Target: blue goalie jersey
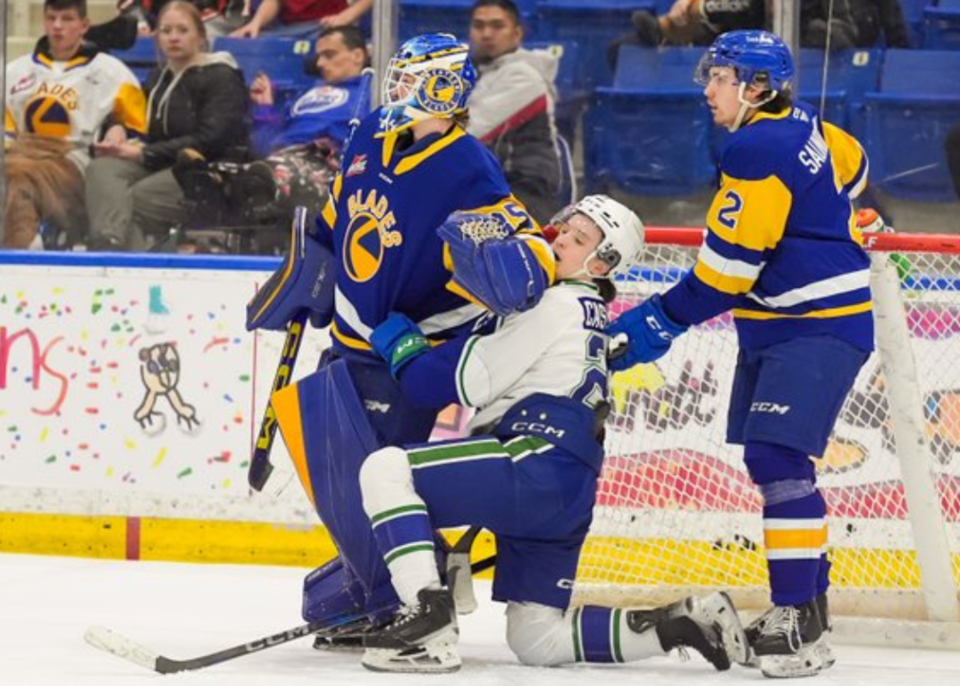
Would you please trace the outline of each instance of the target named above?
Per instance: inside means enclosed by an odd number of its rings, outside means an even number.
[[[820,120],[814,108],[800,102],[777,114],[759,112],[748,124],[730,136],[720,158],[720,188],[708,213],[706,238],[694,268],[663,299],[668,314],[683,313],[678,319],[694,325],[732,308],[741,348],[755,349],[800,336],[828,335],[844,340],[865,352],[873,349],[873,325],[868,256],[863,249],[851,202],[867,184],[867,159],[857,140],[839,128]]]
[[[401,312],[413,319],[430,339],[445,340],[483,314],[484,309],[451,284],[452,260],[436,229],[456,210],[500,214],[515,232],[537,234],[541,231],[521,203],[512,196],[496,158],[479,142],[456,125],[445,135],[432,134],[401,150],[403,134],[378,135],[380,112],[373,112],[360,124],[342,163],[329,200],[318,220],[318,227],[340,259],[335,304],[336,312],[331,330],[334,347],[374,355],[367,341],[371,332],[391,311]],[[535,240],[530,243],[545,272],[552,278],[554,260],[546,241]]]

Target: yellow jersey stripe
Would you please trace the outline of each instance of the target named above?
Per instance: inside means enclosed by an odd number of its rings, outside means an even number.
[[[358,350],[371,351],[372,347],[364,341],[345,334],[339,330],[339,328],[335,320],[330,329],[331,333],[339,342],[347,347]]]
[[[737,295],[748,292],[753,286],[755,279],[741,277],[733,275],[724,274],[715,270],[711,267],[702,261],[698,261],[694,268],[694,274],[706,285],[723,293],[731,295]]]
[[[762,312],[736,308],[732,312],[733,316],[738,319],[755,320],[786,319],[824,319],[841,317],[864,313],[872,310],[872,303],[868,302],[840,307],[817,310],[802,314],[788,314],[772,312]]]

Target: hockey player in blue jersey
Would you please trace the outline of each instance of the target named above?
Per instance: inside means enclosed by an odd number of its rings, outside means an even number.
[[[697,74],[716,123],[732,131],[719,157],[720,187],[707,216],[708,231],[694,268],[673,287],[620,316],[607,330],[613,335],[627,334],[627,352],[611,364],[617,370],[659,358],[687,328],[731,310],[739,336],[739,352],[728,417],[727,442],[743,445],[746,468],[763,497],[764,540],[773,607],[748,629],[752,652],[767,677],[812,676],[835,661],[827,643],[829,570],[825,500],[815,485],[815,468],[809,456],[822,456],[842,404],[873,347],[873,323],[868,258],[862,247],[851,201],[866,186],[867,159],[856,139],[825,121],[808,104],[791,102],[790,80],[794,72],[791,52],[779,37],[760,30],[729,32],[718,37],[700,63]]]
[[[607,196],[588,196],[554,220],[557,282],[534,309],[506,317],[493,333],[466,335],[432,348],[417,325],[404,315],[394,314],[374,330],[371,340],[399,378],[404,394],[420,407],[441,407],[452,402],[477,409],[468,439],[384,447],[366,459],[360,473],[363,504],[405,610],[393,623],[366,636],[363,664],[376,671],[452,671],[460,667],[453,596],[436,571],[433,528],[480,524],[497,534],[497,568],[493,589],[494,599],[507,603],[507,642],[524,664],[553,665],[580,662],[625,662],[661,654],[683,645],[698,651],[719,670],[746,656],[746,640],[730,600],[720,592],[702,599],[693,597],[656,610],[624,610],[600,607],[568,609],[580,551],[590,525],[598,475],[601,469],[607,388],[607,301],[615,292],[607,277],[628,272],[643,249],[643,226],[635,213]]]
[[[432,343],[440,343],[473,326],[489,310],[502,313],[533,307],[553,278],[554,256],[526,209],[512,196],[495,157],[464,129],[467,99],[477,78],[466,47],[449,34],[428,34],[404,42],[390,62],[383,81],[382,107],[361,121],[345,151],[341,167],[313,233],[295,231],[289,257],[248,306],[247,328],[282,329],[305,309],[316,327],[330,326],[332,345],[322,357],[319,370],[288,388],[287,401],[273,399],[277,419],[306,491],[343,555],[306,578],[303,616],[310,621],[389,606],[393,588],[362,509],[356,474],[363,459],[380,446],[427,441],[439,409],[414,406],[405,399],[387,366],[370,346],[370,333],[395,311],[413,320]],[[477,246],[469,241],[446,244],[436,230],[457,210],[486,218],[498,237]]]

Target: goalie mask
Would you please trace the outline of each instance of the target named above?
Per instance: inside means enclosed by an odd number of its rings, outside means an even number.
[[[434,33],[421,35],[405,42],[390,60],[382,86],[382,105],[380,117],[381,134],[403,131],[418,122],[433,118],[448,119],[466,111],[467,100],[476,82],[477,75],[468,53],[468,46],[459,42],[452,34]]]
[[[586,265],[594,256],[609,267],[608,278],[625,275],[638,261],[644,249],[644,225],[634,212],[621,203],[605,195],[591,195],[585,197],[577,203],[566,208],[552,220],[551,224],[557,225],[565,222],[575,214],[581,214],[593,221],[603,234],[603,238],[595,250],[585,259],[583,268],[586,273]]]

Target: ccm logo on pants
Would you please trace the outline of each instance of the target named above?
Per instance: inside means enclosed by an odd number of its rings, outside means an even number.
[[[750,409],[751,412],[765,413],[769,413],[781,415],[785,415],[790,409],[790,405],[782,405],[770,402],[752,402]]]

